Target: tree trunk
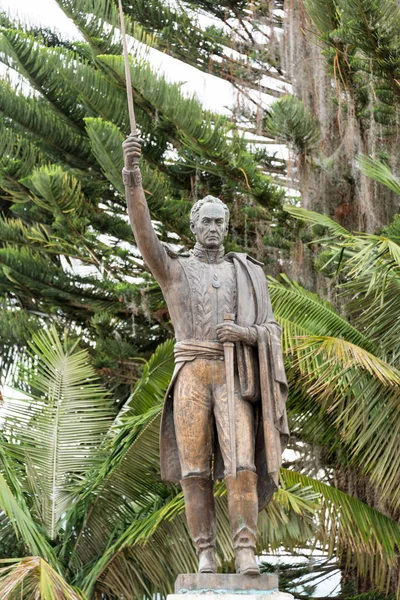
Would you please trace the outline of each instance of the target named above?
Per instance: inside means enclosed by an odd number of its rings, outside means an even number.
[[[393,171],[398,170],[397,133],[386,139],[382,127],[373,121],[373,91],[371,87],[371,109],[368,129],[364,129],[357,115],[357,108],[350,93],[344,91],[338,75],[336,79],[331,77],[327,60],[322,53],[323,42],[319,40],[304,6],[304,0],[286,0],[285,5],[286,16],[282,50],[284,67],[293,85],[293,93],[302,99],[310,112],[316,116],[320,124],[321,132],[320,153],[298,165],[302,203],[305,208],[326,214],[351,231],[375,232],[390,222],[399,208],[399,197],[388,189],[364,176],[357,167],[355,159],[358,153],[375,155],[382,151],[389,154]]]

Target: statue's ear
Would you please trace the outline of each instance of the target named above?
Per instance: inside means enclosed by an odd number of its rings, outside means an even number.
[[[193,223],[190,224],[190,229],[193,235],[195,236],[196,234],[196,225]]]

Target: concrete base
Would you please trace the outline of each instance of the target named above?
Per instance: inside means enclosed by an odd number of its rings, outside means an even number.
[[[175,594],[168,595],[167,600],[203,600],[202,596],[215,596],[215,600],[222,600],[217,597],[223,595],[223,600],[293,600],[293,595],[278,591],[278,576],[274,574],[254,576],[245,576],[238,574],[196,574],[183,574],[178,576],[175,585]]]
[[[294,596],[288,593],[282,592],[278,590],[263,592],[259,591],[254,593],[240,592],[215,592],[211,590],[205,590],[201,592],[190,592],[183,594],[171,594],[167,596],[167,600],[182,600],[183,598],[186,600],[204,600],[204,595],[210,600],[219,600],[223,594],[223,600],[238,600],[238,596],[242,600],[294,600]]]

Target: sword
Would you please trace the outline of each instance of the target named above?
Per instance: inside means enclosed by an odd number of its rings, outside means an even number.
[[[229,426],[230,437],[231,457],[231,474],[234,479],[236,478],[237,468],[236,445],[235,417],[234,372],[234,342],[223,342],[226,373],[228,410]],[[225,313],[224,318],[224,322],[227,324],[234,324],[235,319],[235,315],[230,313]]]
[[[136,121],[134,110],[133,96],[132,89],[131,76],[128,52],[126,34],[125,26],[122,3],[121,0],[118,0],[120,17],[122,39],[124,60],[125,66],[125,73],[127,93],[129,116],[130,125],[131,129],[131,134],[137,135]]]

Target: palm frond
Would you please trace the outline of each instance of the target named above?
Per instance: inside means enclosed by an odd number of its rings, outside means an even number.
[[[345,301],[345,309],[352,322],[363,335],[368,345],[366,346],[360,341],[353,340],[356,344],[361,345],[379,355],[381,353],[398,363],[399,355],[397,339],[400,333],[397,316],[400,310],[400,246],[395,235],[351,234],[326,216],[299,208],[286,207],[287,211],[296,218],[320,225],[328,229],[332,236],[317,240],[328,249],[324,253],[324,269],[330,264],[335,266],[336,272],[340,273],[341,281],[339,288]]]
[[[0,503],[1,509],[7,516],[14,529],[17,539],[22,539],[23,543],[26,545],[30,552],[39,554],[47,559],[53,566],[57,566],[57,560],[54,552],[47,540],[32,518],[23,496],[19,493],[16,497],[11,490],[4,476],[0,472]]]
[[[150,409],[163,402],[165,393],[171,379],[174,367],[174,353],[173,355],[174,344],[174,340],[168,340],[167,342],[160,344],[144,367],[142,375],[135,386],[131,396],[119,414],[117,419],[121,426],[126,429],[129,418],[145,414]]]
[[[282,470],[281,476],[287,485],[302,485],[309,486],[320,495],[321,503],[321,510],[318,516],[319,527],[316,533],[316,538],[320,543],[323,549],[331,555],[341,556],[346,555],[347,561],[353,558],[359,575],[369,577],[380,590],[387,591],[392,577],[398,577],[398,557],[400,549],[400,527],[398,523],[383,514],[360,501],[333,487],[311,478],[289,470]]]
[[[58,573],[42,558],[38,556],[24,558],[1,560],[0,563],[6,565],[0,568],[0,594],[2,599],[7,600],[18,600],[22,598],[29,600],[86,600],[86,596],[79,591],[71,587],[62,576]]]
[[[366,155],[358,155],[357,160],[358,165],[364,174],[385,186],[393,191],[397,194],[400,194],[400,181],[392,172],[388,166],[377,159]]]
[[[393,220],[387,227],[383,228],[382,234],[398,244],[400,244],[400,214],[398,214],[394,216]]]
[[[284,209],[293,217],[306,222],[322,226],[334,235],[340,238],[346,238],[351,235],[346,229],[325,215],[299,207],[295,207],[290,205],[285,205]]]
[[[295,338],[301,335],[329,335],[343,338],[364,348],[373,351],[374,347],[370,340],[341,316],[337,312],[330,303],[320,298],[316,293],[310,292],[297,283],[282,275],[279,280],[268,278],[268,285],[272,303],[274,307],[274,313],[278,320],[287,323],[291,332],[290,339],[285,340],[286,349],[296,343]],[[289,329],[284,327],[284,337]]]
[[[378,487],[394,508],[400,506],[400,457],[397,451],[400,428],[398,417],[400,401],[400,372],[389,364],[365,350],[342,339],[323,337],[311,337],[305,339],[292,349],[296,359],[295,363],[301,374],[300,383],[306,392],[325,408],[333,417],[338,433],[349,449],[352,460]]]
[[[159,439],[160,413],[164,396],[173,372],[173,341],[169,340],[158,347],[144,368],[142,376],[137,382],[130,398],[113,423],[105,449],[107,456],[100,468],[94,472],[90,484],[86,483],[81,502],[94,491],[96,495],[84,524],[82,534],[77,539],[71,561],[76,565],[82,565],[93,559],[108,543],[110,536],[117,525],[133,519],[138,510],[142,510],[166,491],[159,478]],[[66,520],[72,527],[81,506],[77,503]],[[111,505],[114,511],[108,510]]]
[[[346,260],[342,262],[340,268],[343,281],[341,288],[346,304],[346,310],[353,322],[359,329],[363,330],[368,337],[381,347],[383,353],[398,364],[399,357],[398,338],[400,331],[400,325],[397,316],[400,310],[400,244],[388,237],[369,234],[359,234],[348,241],[345,245],[347,252]]]
[[[116,527],[127,522],[131,522],[137,518],[137,513],[154,503],[165,494],[165,485],[161,482],[159,472],[159,450],[160,406],[156,406],[147,413],[131,421],[133,429],[131,435],[126,438],[124,445],[119,446],[115,464],[108,467],[108,473],[103,479],[83,526],[81,534],[76,541],[74,550],[71,557],[71,564],[75,570],[91,561],[104,551]]]
[[[79,478],[89,471],[100,459],[100,448],[113,417],[112,402],[103,389],[97,382],[97,378],[89,362],[88,352],[78,350],[75,343],[61,342],[55,329],[35,334],[30,346],[37,363],[33,373],[29,373],[28,383],[31,391],[30,395],[8,403],[3,429],[6,436],[17,440],[18,444],[10,443],[10,448],[28,458],[31,468],[26,482],[34,487],[40,519],[51,538],[55,537],[62,516],[74,498],[73,488]]]

